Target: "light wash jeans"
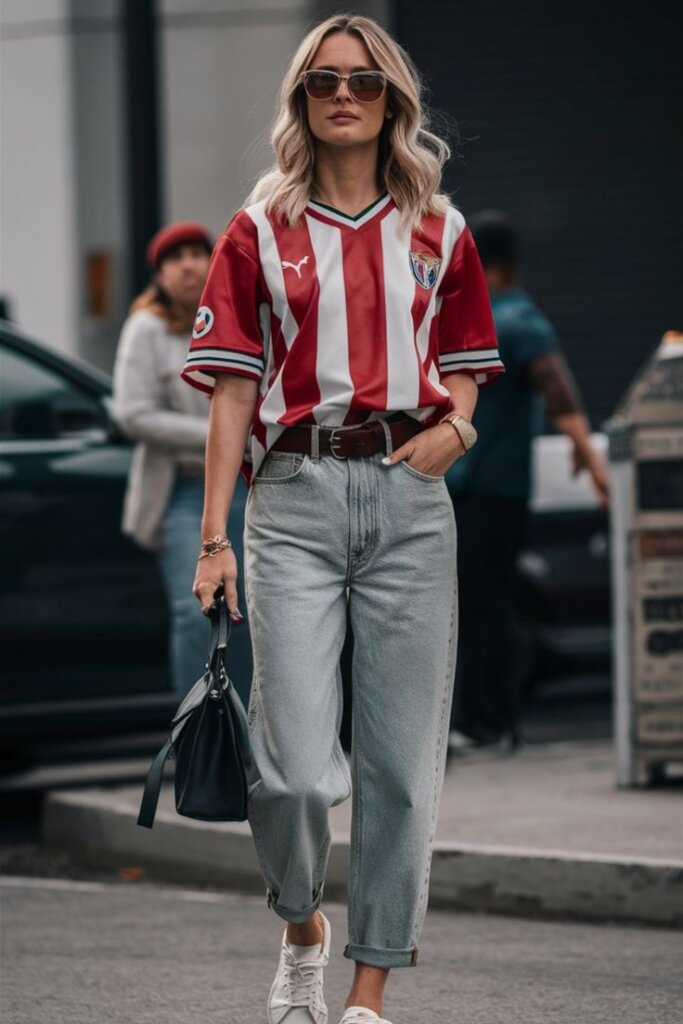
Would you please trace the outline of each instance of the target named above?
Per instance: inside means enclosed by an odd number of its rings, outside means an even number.
[[[176,478],[164,519],[166,544],[158,554],[158,561],[164,577],[169,607],[169,660],[173,689],[179,703],[203,672],[207,657],[210,637],[210,623],[201,610],[199,600],[192,592],[201,540],[201,522],[203,510],[204,478]],[[231,677],[243,700],[247,700],[252,669],[250,639],[246,623],[232,630],[228,653],[228,664]],[[227,532],[231,539],[240,570],[242,563],[242,510],[234,503],[227,525]]]
[[[366,458],[343,460],[269,451],[249,492],[245,520],[245,588],[254,656],[254,673],[248,712],[255,761],[262,777],[250,786],[249,819],[271,908],[286,921],[300,922],[310,917],[321,901],[330,843],[328,810],[353,795],[346,958],[385,968],[415,965],[427,905],[433,837],[443,781],[456,652],[457,617],[456,534],[453,508],[444,479],[419,473],[404,462],[388,467],[381,465],[382,453]],[[354,636],[351,771],[338,738],[342,714],[342,689],[339,662],[349,614]]]

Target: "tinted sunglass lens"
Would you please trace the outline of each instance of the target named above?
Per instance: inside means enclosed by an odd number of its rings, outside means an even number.
[[[371,102],[379,99],[384,91],[384,81],[378,76],[360,73],[355,73],[350,76],[348,86],[352,95],[362,102]]]
[[[360,72],[350,74],[348,81],[348,88],[351,95],[359,102],[374,102],[382,96],[385,88],[385,81],[381,76]],[[321,70],[306,73],[304,83],[307,94],[313,99],[320,100],[329,100],[335,96],[341,80],[336,72]]]
[[[337,90],[339,83],[339,77],[335,74],[331,72],[318,72],[306,74],[305,83],[306,91],[311,98],[322,100],[332,98]]]

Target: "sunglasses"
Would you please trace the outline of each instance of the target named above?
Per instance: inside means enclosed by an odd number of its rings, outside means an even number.
[[[384,73],[377,71],[355,72],[347,76],[343,76],[331,70],[308,70],[302,74],[302,81],[307,95],[314,100],[330,100],[334,98],[342,81],[347,81],[348,90],[353,99],[363,103],[370,103],[378,101],[384,93],[387,83]]]

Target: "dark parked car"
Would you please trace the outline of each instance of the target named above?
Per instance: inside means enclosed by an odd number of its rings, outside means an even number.
[[[119,526],[132,445],[117,429],[110,416],[111,378],[92,367],[22,336],[12,325],[0,321],[0,647],[3,656],[0,683],[0,768],[51,758],[60,747],[70,751],[87,744],[105,750],[104,739],[141,735],[151,751],[178,703],[171,691],[167,662],[167,612],[162,580],[154,557],[121,534]],[[530,684],[572,667],[606,665],[609,654],[609,581],[606,514],[598,508],[584,479],[571,480],[566,439],[545,436],[535,441],[536,484],[530,541],[519,563],[524,582],[522,608]],[[233,630],[230,646],[232,679],[246,702],[252,669],[248,622]],[[236,547],[242,580],[241,545],[246,487],[239,479],[228,528]],[[352,639],[349,634],[342,657],[343,678],[348,698]],[[349,701],[341,736],[347,748],[349,740]]]
[[[0,686],[0,760],[4,769],[50,755],[57,747],[119,735],[148,734],[165,729],[178,702],[172,693],[167,662],[168,615],[163,583],[154,555],[139,548],[119,531],[122,502],[133,446],[116,428],[110,416],[111,377],[88,365],[28,339],[6,322],[0,322],[0,648],[2,655]],[[251,651],[246,623],[234,629],[230,645],[232,676],[242,696],[247,696],[251,672]],[[239,542],[246,489],[240,480],[231,516],[231,536]]]

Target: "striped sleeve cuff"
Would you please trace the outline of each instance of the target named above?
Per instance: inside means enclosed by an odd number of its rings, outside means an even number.
[[[251,377],[259,382],[262,378],[265,366],[263,359],[240,351],[221,348],[205,348],[193,348],[189,353],[180,376],[189,383],[206,391],[212,391],[215,384],[215,372],[228,372]]]
[[[474,377],[477,384],[483,386],[490,383],[505,371],[497,348],[490,349],[475,349],[441,353],[439,357],[439,370],[442,377],[455,372],[462,372]]]

